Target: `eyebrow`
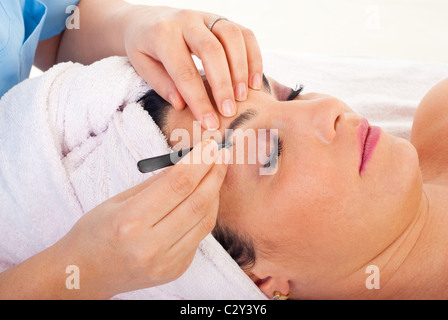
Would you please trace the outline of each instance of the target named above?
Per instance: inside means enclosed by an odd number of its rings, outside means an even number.
[[[225,141],[227,141],[231,134],[236,130],[242,127],[248,122],[258,115],[257,111],[253,109],[247,109],[242,113],[235,118],[230,124],[226,131]]]
[[[258,115],[258,112],[256,110],[252,109],[247,109],[233,120],[230,124],[228,129],[233,130],[235,130],[242,127],[243,125]]]
[[[227,141],[231,134],[233,132],[238,129],[242,127],[248,122],[258,115],[257,111],[253,109],[248,109],[239,115],[232,121],[227,129],[228,130],[225,137],[225,141]],[[263,72],[263,85],[262,89],[270,94],[271,94],[271,87],[269,82],[267,78]]]

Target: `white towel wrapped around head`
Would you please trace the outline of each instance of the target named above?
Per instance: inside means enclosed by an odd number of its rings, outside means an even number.
[[[0,272],[19,263],[50,246],[66,234],[81,216],[109,198],[147,179],[151,174],[144,175],[139,172],[136,163],[142,159],[170,152],[166,139],[147,113],[136,101],[150,88],[136,73],[126,58],[112,57],[87,66],[70,63],[57,65],[40,77],[28,80],[12,89],[0,101]],[[176,281],[162,286],[121,294],[116,298],[133,299],[266,299],[262,293],[213,237],[209,235],[202,242],[189,269]]]

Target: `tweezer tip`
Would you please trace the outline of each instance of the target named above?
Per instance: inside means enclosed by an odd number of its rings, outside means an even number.
[[[229,148],[233,146],[233,143],[232,142],[227,140],[227,141],[224,142],[219,145],[219,149],[225,148]]]

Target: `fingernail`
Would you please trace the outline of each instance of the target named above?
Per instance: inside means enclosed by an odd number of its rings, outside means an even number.
[[[204,145],[201,154],[202,159],[202,163],[207,164],[211,164],[216,161],[217,158],[219,153],[218,146],[218,145],[215,140],[208,140]]]
[[[236,109],[234,101],[233,101],[229,99],[223,102],[222,107],[223,112],[224,116],[229,117],[231,117],[235,115],[236,113]]]
[[[198,144],[198,146],[206,147],[208,145],[213,142],[215,142],[215,143],[217,142],[212,139],[207,139],[203,141]]]
[[[176,108],[175,97],[174,93],[170,93],[168,98],[169,100],[168,102],[174,107]]]
[[[218,152],[218,146],[217,142],[213,139],[206,139],[202,144],[202,148],[206,149],[215,154]]]
[[[247,98],[247,87],[245,83],[241,83],[239,84],[238,84],[235,90],[235,99],[238,101],[245,101]]]
[[[203,123],[204,123],[207,130],[217,130],[219,127],[219,122],[215,114],[211,113],[207,114],[203,117]]]
[[[257,73],[253,75],[251,83],[252,83],[252,88],[256,90],[260,90],[262,87],[262,79],[260,74],[258,73]]]

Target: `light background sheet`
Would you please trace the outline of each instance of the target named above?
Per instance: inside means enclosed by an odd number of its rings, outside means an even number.
[[[194,9],[223,15],[253,30],[263,48],[314,53],[359,56],[371,56],[385,58],[396,58],[412,60],[448,62],[448,43],[446,33],[448,29],[448,0],[443,0],[129,0],[130,3],[142,3]]]
[[[400,59],[424,62],[448,62],[448,43],[446,36],[448,28],[448,0],[443,0],[126,0],[130,3],[168,6],[205,11],[222,15],[249,28],[255,32],[260,45],[263,49],[342,56],[353,56]],[[41,73],[33,67],[32,77]]]

